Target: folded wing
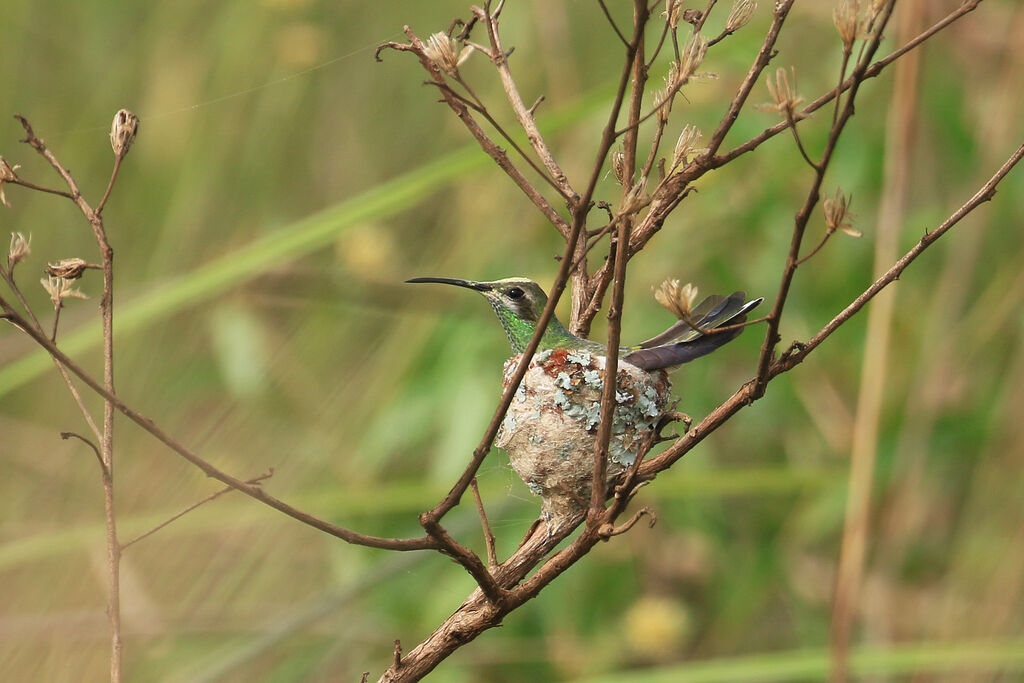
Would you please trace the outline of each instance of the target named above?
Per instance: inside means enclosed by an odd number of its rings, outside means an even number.
[[[652,370],[672,367],[688,362],[711,352],[735,338],[742,332],[741,328],[713,334],[702,333],[700,329],[709,330],[745,322],[747,313],[762,302],[763,298],[745,302],[746,292],[738,291],[729,296],[717,295],[709,296],[694,308],[690,317],[697,327],[681,320],[661,334],[638,345],[636,350],[623,356],[624,360],[644,370]]]

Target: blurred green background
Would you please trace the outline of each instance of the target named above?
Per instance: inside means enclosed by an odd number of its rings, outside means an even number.
[[[215,464],[244,479],[275,468],[266,489],[310,512],[370,534],[417,535],[416,515],[445,493],[486,426],[498,396],[506,343],[485,304],[466,292],[401,285],[408,276],[441,275],[486,279],[522,274],[550,285],[561,246],[555,232],[481,152],[428,86],[414,58],[390,52],[374,64],[372,48],[410,25],[422,38],[469,14],[465,2],[330,3],[307,0],[214,3],[7,0],[0,25],[0,151],[27,179],[56,185],[52,172],[24,145],[13,113],[24,114],[96,202],[110,173],[109,121],[121,106],[140,114],[141,129],[104,216],[116,254],[117,388],[123,398]],[[629,680],[791,680],[822,675],[844,508],[850,444],[862,373],[865,316],[857,316],[807,361],[640,495],[660,519],[600,547],[532,602],[443,664],[433,675],[450,681]],[[855,640],[861,669],[920,680],[1007,680],[1024,665],[1024,462],[1023,173],[1017,170],[994,198],[914,264],[897,285],[864,587]],[[473,586],[465,572],[436,554],[396,554],[350,547],[234,493],[207,505],[126,551],[122,571],[126,674],[131,681],[349,681],[386,667],[395,637],[409,650],[454,609]],[[102,490],[94,457],[57,433],[86,429],[53,366],[9,326],[0,333],[0,666],[4,680],[103,681],[107,670]],[[918,80],[919,102],[901,251],[968,199],[1021,141],[1024,99],[1024,11],[1017,2],[992,0],[924,48]],[[706,179],[632,265],[627,286],[626,338],[645,339],[671,322],[648,291],[668,276],[698,283],[703,293],[740,289],[772,298],[809,175],[789,137],[781,136]],[[547,96],[538,115],[568,173],[579,182],[590,163],[619,67],[620,49],[595,3],[508,2],[503,30],[524,99]],[[808,337],[870,282],[892,83],[889,73],[868,83],[825,186],[853,192],[861,241],[840,235],[800,271],[782,330],[785,341]],[[217,489],[217,485],[122,419],[116,435],[118,524],[124,541]],[[17,272],[36,310],[49,317],[47,297],[36,283],[46,260],[97,256],[89,228],[67,201],[8,187],[1,231],[32,233],[33,255]],[[749,26],[710,51],[702,69],[719,75],[688,87],[669,128],[669,148],[685,122],[711,132],[760,43],[772,5],[764,2]],[[839,50],[828,3],[797,3],[773,64],[797,67],[800,94],[814,100],[838,74]],[[760,338],[752,333],[674,376],[681,409],[699,418],[753,375]],[[503,554],[513,550],[540,507],[496,451],[479,477]],[[97,276],[81,284],[92,301],[71,301],[62,315],[61,340],[98,375]],[[479,93],[509,122],[498,81],[478,54],[463,69]],[[725,146],[736,145],[777,120],[747,108]],[[447,520],[464,540],[483,550],[474,510],[464,505]],[[819,149],[829,116],[806,125],[807,144]],[[929,25],[958,3],[922,3]],[[615,201],[617,186],[606,176],[596,198]],[[724,24],[724,8],[708,22],[712,34]],[[819,215],[811,223],[809,243],[824,230]],[[769,99],[761,84],[751,101]]]

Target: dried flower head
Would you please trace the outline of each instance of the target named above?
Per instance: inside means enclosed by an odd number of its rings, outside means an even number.
[[[139,118],[129,110],[121,109],[116,113],[112,123],[110,138],[112,148],[117,158],[123,158],[127,153],[135,138],[138,131],[139,123]]]
[[[7,182],[16,182],[18,178],[16,171],[20,166],[16,165],[12,166],[0,155],[0,203],[9,208],[10,206],[6,199],[4,192],[4,184]]]
[[[22,233],[18,232],[16,233],[11,233],[11,238],[8,256],[8,267],[9,269],[29,256],[31,252],[31,233],[27,239]]]
[[[731,10],[726,22],[726,31],[730,33],[734,32],[743,27],[750,19],[758,4],[753,0],[734,0]]]
[[[674,30],[678,27],[683,4],[681,0],[666,0],[666,9],[660,15],[665,18],[670,28]]]
[[[650,202],[650,198],[646,191],[647,181],[647,177],[641,177],[637,181],[626,195],[621,206],[621,214],[628,215],[636,212],[647,206]]]
[[[667,86],[664,88],[653,91],[653,106],[657,111],[657,116],[660,123],[663,127],[667,123],[671,112],[672,102],[674,98],[675,92],[671,87]],[[673,76],[672,71],[675,67],[675,63],[673,63],[670,72],[669,76]]]
[[[831,234],[839,230],[852,237],[861,237],[862,233],[851,226],[855,215],[848,210],[852,202],[852,195],[843,195],[841,188],[837,188],[835,196],[824,200],[823,204],[827,233]]]
[[[48,276],[48,278],[42,279],[40,281],[43,287],[48,293],[55,308],[61,308],[64,298],[72,298],[89,299],[86,295],[79,290],[72,288],[72,281],[61,277]]]
[[[685,165],[692,154],[697,151],[696,145],[702,137],[701,131],[691,124],[687,124],[683,129],[674,147],[672,166],[673,171]]]
[[[845,52],[849,53],[852,49],[854,42],[857,38],[860,12],[859,0],[839,0],[833,11],[833,21],[843,44]]]
[[[615,151],[612,156],[612,161],[613,173],[616,180],[620,185],[624,184],[625,175],[625,156],[624,151],[620,149]]]
[[[789,72],[784,68],[779,68],[776,72],[774,81],[769,75],[767,85],[773,104],[769,108],[783,114],[788,118],[797,118],[794,111],[805,100],[795,93],[796,84],[795,70],[791,66]]]
[[[683,11],[682,16],[683,21],[692,25],[697,25],[703,17],[703,12],[700,10],[691,8]]]
[[[679,280],[665,280],[657,289],[652,288],[656,300],[680,320],[684,320],[689,317],[698,292],[697,287],[690,283],[680,286]]]
[[[864,23],[864,33],[871,33],[876,27],[876,22],[883,11],[891,4],[892,0],[871,0]]]
[[[97,268],[83,259],[79,258],[63,259],[55,263],[49,263],[44,271],[51,276],[71,280],[80,278],[84,271],[89,268]]]
[[[443,32],[438,32],[430,35],[424,46],[424,53],[438,68],[452,76],[456,76],[458,72],[459,59],[456,55],[457,45],[456,41]]]
[[[703,60],[707,50],[707,39],[699,32],[694,32],[684,47],[681,52],[677,73],[677,78],[680,85],[686,83],[696,70]]]

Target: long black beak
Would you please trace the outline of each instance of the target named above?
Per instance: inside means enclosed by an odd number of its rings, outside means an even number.
[[[471,289],[482,292],[492,290],[491,285],[462,279],[433,277],[417,277],[405,281],[408,283],[437,283],[454,285]]]

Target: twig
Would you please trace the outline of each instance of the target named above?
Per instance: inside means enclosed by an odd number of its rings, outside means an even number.
[[[99,449],[92,441],[74,432],[60,432],[60,437],[65,440],[72,438],[77,438],[89,446],[94,453],[100,465],[101,471],[106,472],[106,467]]]
[[[608,314],[608,326],[603,387],[600,405],[603,418],[599,423],[593,456],[594,460],[590,504],[587,517],[587,528],[597,528],[602,524],[607,494],[606,480],[608,449],[611,437],[612,418],[616,405],[617,374],[621,332],[621,320],[628,255],[629,234],[632,228],[632,220],[627,215],[619,223],[616,239],[610,246],[609,258],[614,262],[614,284],[611,304]],[[638,39],[632,55],[633,78],[629,114],[629,123],[634,124],[639,118],[646,78],[643,30],[648,20],[646,0],[634,0],[634,26],[638,28]],[[637,128],[631,125],[624,144],[623,203],[632,194],[634,187],[633,175],[636,161]],[[642,177],[635,182],[646,183],[646,178]]]
[[[651,199],[651,207],[648,213],[631,233],[628,250],[630,256],[638,252],[662,226],[666,217],[686,196],[689,183],[711,169],[710,163],[740,111],[754,85],[774,54],[774,46],[794,0],[786,0],[776,8],[774,18],[756,57],[711,139],[707,152],[688,166],[684,171],[666,178],[658,187]],[[605,262],[592,278],[588,299],[579,314],[579,321],[575,323],[574,332],[585,336],[593,319],[600,309],[606,289],[612,278],[613,263]]]
[[[63,307],[63,304],[60,304],[55,307],[52,330],[50,338],[56,344],[56,340],[59,322],[60,313]]]
[[[707,157],[711,159],[715,155],[738,116],[740,111],[761,73],[773,57],[775,43],[791,8],[794,0],[783,0],[776,5],[773,21],[754,61],[711,138],[708,145]]]
[[[795,342],[772,364],[769,380],[796,367],[815,349],[866,305],[870,300],[891,283],[897,280],[911,263],[940,237],[983,203],[990,200],[995,194],[998,184],[1024,156],[1024,145],[1021,145],[978,192],[935,229],[925,234],[914,247],[907,252],[867,289],[806,342]],[[745,384],[665,451],[644,462],[639,474],[641,480],[651,479],[672,465],[740,410],[758,399],[753,390],[754,381]]]
[[[488,559],[488,564],[490,568],[495,568],[498,564],[496,552],[496,540],[488,520],[478,485],[477,479],[474,476],[471,485],[478,513],[480,518],[484,536]]]
[[[826,231],[820,242],[807,254],[796,261],[796,266],[800,266],[818,253],[825,245],[833,234],[833,231]]]
[[[500,77],[509,102],[520,125],[526,134],[531,145],[563,196],[571,203],[579,197],[569,182],[564,172],[555,160],[548,146],[540,132],[533,117],[526,106],[511,74],[507,57],[501,42],[496,15],[490,13],[489,2],[484,6],[482,19],[486,25],[492,48],[491,59]]]
[[[615,33],[623,44],[623,45],[628,46],[629,44],[614,20],[609,11],[604,0],[599,0],[599,4],[608,21]]]
[[[73,200],[90,225],[102,257],[103,275],[103,293],[100,301],[103,341],[104,375],[104,389],[109,395],[114,395],[113,362],[113,251],[107,239],[101,216],[82,196],[72,175],[36,135],[28,121],[23,116],[15,115],[27,134],[24,141],[46,159],[65,182]],[[103,476],[104,501],[109,579],[108,614],[111,630],[111,681],[118,683],[122,675],[122,650],[119,578],[120,546],[117,536],[114,497],[113,422],[115,408],[109,399],[105,401],[103,427],[101,434],[100,451],[104,465]],[[117,159],[104,200],[108,196],[116,175],[122,153],[116,155]],[[59,313],[59,305],[55,314],[54,339],[56,335],[56,317]]]
[[[860,382],[852,438],[845,515],[836,576],[830,632],[833,683],[840,683],[849,679],[849,654],[851,634],[860,600],[871,516],[871,502],[878,447],[878,432],[888,372],[889,339],[895,314],[895,291],[880,299],[868,311]],[[918,99],[919,56],[916,52],[900,62],[896,68],[887,119],[883,188],[876,228],[874,265],[876,273],[891,263],[899,254],[900,227],[904,220],[913,149],[913,128],[917,125]],[[922,10],[920,0],[912,0],[902,5],[897,30],[901,42],[912,36]]]
[[[349,543],[382,549],[403,551],[437,549],[438,545],[435,540],[425,536],[416,538],[387,538],[365,535],[333,524],[302,511],[268,494],[260,488],[249,485],[214,466],[188,449],[161,429],[154,421],[130,407],[114,394],[107,391],[104,386],[85,371],[50,341],[46,335],[32,328],[22,316],[0,297],[0,305],[7,313],[11,321],[20,327],[40,346],[86,384],[92,391],[113,404],[116,409],[173,451],[208,475],[277,510],[299,521],[345,541]]]
[[[509,159],[507,154],[497,145],[490,138],[471,115],[465,102],[453,94],[450,88],[441,87],[440,90],[447,104],[456,114],[484,150],[559,231],[567,238],[570,232],[569,224]],[[378,47],[378,60],[380,51],[384,49],[392,49],[402,52],[413,52],[419,59],[421,63],[437,84],[444,84],[444,79],[439,69],[425,53],[423,42],[408,28],[404,28],[411,43],[407,44],[392,42],[385,43]]]
[[[173,522],[206,503],[210,502],[225,494],[235,490],[233,487],[228,486],[190,505],[149,530],[122,544],[120,548],[122,552],[132,545],[146,538],[169,525]],[[247,484],[254,485],[273,476],[274,472],[273,467],[266,473],[246,481]]]
[[[489,112],[485,105],[475,92],[459,75],[454,78],[466,90],[473,99],[468,99],[453,90],[446,82],[426,81],[425,84],[436,86],[481,115],[534,171],[550,186],[561,194],[561,190],[555,182],[526,152],[519,144]]]
[[[118,175],[121,165],[123,159],[123,155],[115,155],[115,161],[109,181],[103,196],[95,210],[96,215],[99,216],[102,212],[110,195]]]
[[[56,359],[52,359],[55,365],[65,382],[74,400],[91,431],[98,441],[102,438],[98,427],[85,405],[66,368]],[[42,327],[38,318],[27,302],[16,282],[13,273],[0,268],[0,274],[5,280],[23,308],[38,332],[42,333]],[[55,316],[54,327],[54,333],[50,338],[55,344],[55,334],[57,322]],[[4,316],[11,320],[10,316]]]
[[[709,0],[708,4],[695,25],[695,31],[699,31],[702,30],[712,9],[713,9],[717,2],[717,0]]]
[[[612,537],[626,533],[644,516],[648,516],[649,520],[648,524],[650,528],[654,527],[657,521],[657,517],[653,510],[647,507],[644,507],[639,510],[626,522],[618,526],[608,523],[602,526],[598,531],[599,536],[606,541]]]
[[[799,151],[806,163],[816,170],[820,169],[818,164],[811,159],[804,146],[797,127],[797,122],[794,117],[794,112],[788,107],[784,107],[784,113],[785,117],[793,136]]]
[[[865,45],[865,50],[852,75],[853,80],[843,109],[831,130],[820,159],[815,166],[815,174],[803,205],[795,216],[790,248],[774,305],[770,314],[758,364],[757,376],[754,383],[755,393],[763,392],[767,384],[776,346],[780,338],[778,333],[783,311],[800,259],[799,255],[804,234],[813,209],[817,204],[825,174],[839,139],[847,123],[854,113],[854,102],[867,69],[882,39],[882,33],[891,15],[893,5],[889,3],[881,11],[875,32]]]
[[[65,191],[59,190],[37,185],[19,178],[13,180],[7,181],[14,185],[22,186],[28,189],[61,196],[73,200],[74,198],[71,194]]]
[[[489,570],[475,553],[461,544],[444,529],[437,520],[428,517],[426,513],[420,517],[422,525],[430,537],[436,540],[440,546],[438,550],[453,559],[465,568],[474,579],[489,601],[496,606],[500,605],[505,601],[507,592],[500,586]]]
[[[787,371],[799,363],[839,327],[860,310],[880,291],[899,278],[902,273],[923,251],[980,205],[994,197],[997,185],[1024,156],[1024,145],[1021,145],[980,190],[969,200],[934,230],[925,234],[912,249],[907,252],[866,290],[824,327],[806,342],[792,345],[774,365],[771,372],[771,377]]]
[[[875,62],[864,72],[863,80],[878,76],[886,67],[936,34],[975,9],[982,0],[968,0],[935,24],[893,52]],[[787,128],[789,123],[783,121],[763,131],[746,142],[719,156],[709,154],[708,169],[717,168],[758,147],[764,142]],[[836,89],[832,89],[802,109],[800,113],[802,118],[816,111],[833,100],[837,95]],[[844,81],[841,90],[847,91],[854,82],[852,76]]]

